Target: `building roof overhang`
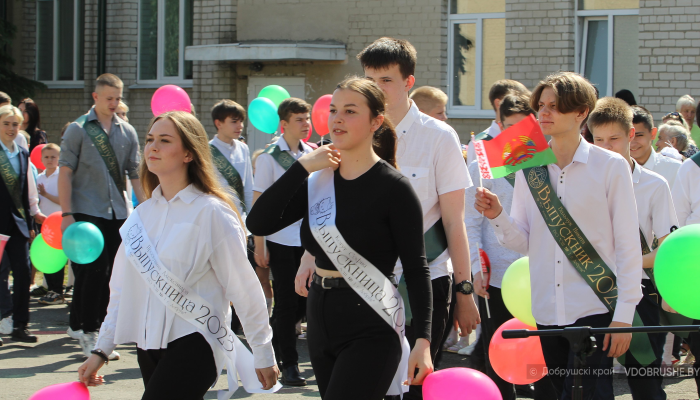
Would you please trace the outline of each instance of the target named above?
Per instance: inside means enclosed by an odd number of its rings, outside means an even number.
[[[275,41],[251,41],[235,43],[192,46],[187,46],[185,50],[185,60],[200,61],[229,61],[240,62],[297,60],[302,61],[345,61],[347,56],[346,45],[338,42],[313,41],[309,42]]]

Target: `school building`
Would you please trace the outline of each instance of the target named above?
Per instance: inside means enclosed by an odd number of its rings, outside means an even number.
[[[266,84],[283,85],[292,95],[312,102],[331,91],[346,75],[363,73],[356,56],[365,46],[383,35],[407,39],[418,49],[416,86],[433,85],[449,94],[448,117],[464,143],[471,132],[484,130],[495,116],[487,98],[491,83],[504,77],[519,80],[532,89],[546,74],[559,70],[579,71],[597,85],[602,95],[611,95],[623,88],[633,91],[639,103],[652,111],[657,119],[674,109],[677,98],[686,93],[700,99],[700,0],[181,0],[7,0],[3,16],[18,27],[18,34],[11,48],[17,73],[45,82],[49,89],[34,96],[42,111],[42,122],[52,141],[58,141],[61,126],[89,110],[95,77],[104,72],[116,73],[125,83],[124,98],[131,110],[128,117],[142,137],[152,116],[149,102],[155,89],[164,84],[177,84],[187,90],[199,116],[210,134],[214,133],[208,110],[218,100],[226,97],[247,105]],[[248,144],[260,149],[271,137],[247,125]]]

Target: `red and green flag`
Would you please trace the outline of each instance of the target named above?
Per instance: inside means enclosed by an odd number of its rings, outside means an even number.
[[[496,179],[526,168],[541,166],[556,162],[556,157],[547,142],[536,119],[531,115],[505,130],[493,139],[474,140],[474,147],[481,175],[485,179]]]

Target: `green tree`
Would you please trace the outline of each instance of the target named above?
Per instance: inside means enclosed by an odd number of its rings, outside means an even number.
[[[27,97],[33,97],[38,90],[45,90],[47,86],[42,83],[19,75],[11,69],[15,62],[9,52],[12,41],[16,35],[17,29],[12,23],[4,19],[0,19],[0,90],[8,94],[16,104],[21,99]]]

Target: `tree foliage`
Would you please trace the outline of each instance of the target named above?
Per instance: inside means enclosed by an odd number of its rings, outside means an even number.
[[[9,51],[12,42],[17,32],[17,28],[10,22],[6,20],[0,20],[0,90],[8,94],[16,104],[21,99],[27,97],[34,97],[37,91],[46,89],[46,85],[40,82],[25,77],[18,74],[13,71],[12,66],[16,63]]]

